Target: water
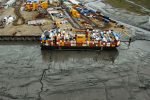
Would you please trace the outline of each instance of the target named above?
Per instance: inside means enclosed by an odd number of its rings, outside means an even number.
[[[58,51],[60,50],[53,51],[47,50],[41,51],[38,43],[31,43],[27,42],[17,43],[18,42],[10,43],[0,43],[0,100],[149,100],[150,88],[150,66],[149,68],[150,60],[150,42],[146,41],[137,41],[132,43],[130,48],[128,49],[127,45],[123,43],[120,47],[115,50],[93,51],[95,50],[87,51]]]

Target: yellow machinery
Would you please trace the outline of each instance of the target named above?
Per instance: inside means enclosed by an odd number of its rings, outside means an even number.
[[[30,3],[26,3],[25,6],[25,10],[33,10],[31,8],[31,4]]]
[[[84,34],[77,34],[76,39],[77,43],[82,43],[86,42],[86,35]]]
[[[38,8],[38,4],[36,3],[31,4],[33,5],[32,11],[33,10],[37,10]]]
[[[70,11],[73,17],[78,18],[80,18],[80,15],[78,11],[72,8]]]
[[[47,9],[48,7],[48,2],[46,1],[41,3],[41,7],[44,9]]]
[[[48,1],[46,0],[46,1],[32,2],[27,2],[25,5],[25,10],[31,11],[31,10],[35,11],[36,10],[40,7],[44,9],[47,9],[48,7]]]
[[[90,41],[90,34],[86,31],[88,30],[82,30],[74,29],[76,30],[72,30],[76,33],[84,33],[82,34],[77,34],[77,42],[80,42],[78,43],[82,42],[83,43],[87,41]]]

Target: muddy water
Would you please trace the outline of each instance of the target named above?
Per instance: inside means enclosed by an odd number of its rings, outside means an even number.
[[[49,51],[51,50],[41,51],[39,45],[40,44],[32,43],[1,43],[0,46],[0,100],[149,100],[150,96],[150,42],[146,41],[137,41],[132,43],[129,49],[125,43],[115,50],[93,51]]]

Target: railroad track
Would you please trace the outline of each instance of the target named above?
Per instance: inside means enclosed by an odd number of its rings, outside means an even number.
[[[92,27],[95,28],[99,28],[99,26],[90,19],[86,17],[88,16],[85,16],[81,14],[80,14],[82,19],[83,19],[87,22],[91,23]]]
[[[82,27],[71,17],[70,13],[64,10],[62,10],[65,15],[66,15],[69,20],[70,23],[73,27],[77,29],[81,29]]]

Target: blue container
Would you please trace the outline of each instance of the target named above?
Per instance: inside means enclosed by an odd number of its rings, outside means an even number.
[[[83,15],[84,15],[84,12],[79,12]]]
[[[91,10],[88,11],[91,13],[95,13],[95,11]]]
[[[89,13],[89,10],[84,10],[85,13]]]

